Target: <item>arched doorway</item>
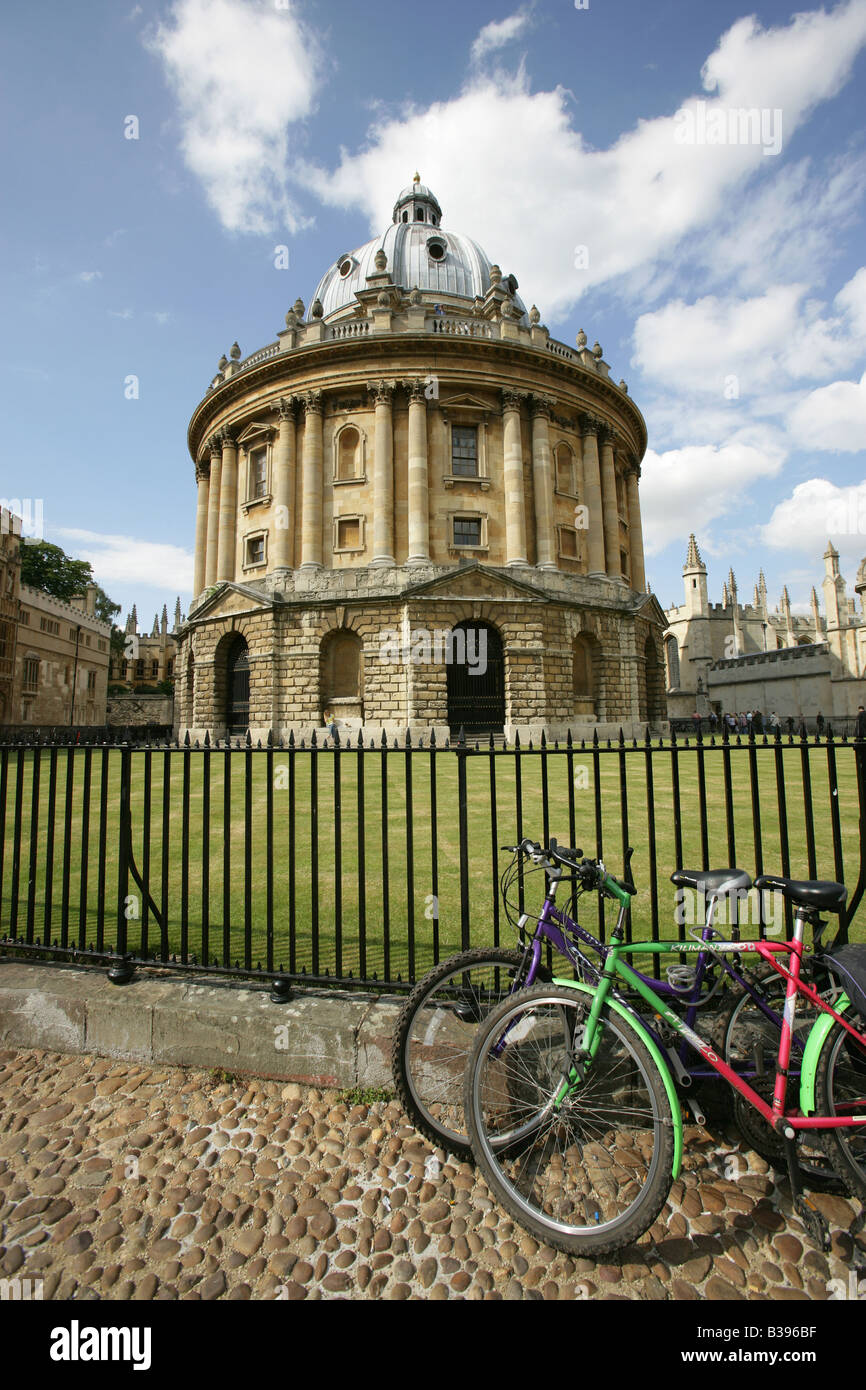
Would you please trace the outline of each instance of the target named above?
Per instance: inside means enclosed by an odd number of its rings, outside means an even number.
[[[457,623],[450,634],[446,652],[448,725],[455,737],[463,727],[467,735],[503,733],[505,719],[505,684],[503,647],[499,632],[491,624],[470,620]]]
[[[232,643],[228,651],[226,672],[227,676],[226,689],[227,700],[226,713],[227,732],[232,735],[245,734],[249,724],[250,700],[250,675],[249,652],[246,640],[239,635]]]

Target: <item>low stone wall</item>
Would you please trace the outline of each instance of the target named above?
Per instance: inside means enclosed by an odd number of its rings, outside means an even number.
[[[113,695],[108,698],[106,722],[109,726],[134,727],[140,725],[163,728],[171,728],[173,724],[173,697],[168,694],[129,693],[122,695]]]

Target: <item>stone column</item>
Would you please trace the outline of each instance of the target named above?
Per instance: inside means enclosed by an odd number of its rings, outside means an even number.
[[[633,464],[626,473],[629,534],[629,545],[631,565],[631,582],[634,589],[642,593],[646,591],[646,583],[638,482],[640,472],[639,465]]]
[[[219,511],[219,530],[217,572],[217,581],[232,581],[234,577],[236,544],[237,494],[237,445],[227,430],[222,433],[222,466]]]
[[[553,513],[553,489],[552,466],[549,433],[549,420],[553,399],[545,396],[532,395],[532,449],[536,536],[536,566],[543,569],[557,569]]]
[[[381,380],[367,384],[375,402],[375,433],[373,483],[374,505],[372,566],[391,566],[396,563],[394,554],[394,486],[392,398],[397,382]]]
[[[602,494],[597,439],[600,422],[590,414],[581,417],[583,437],[583,460],[585,503],[587,507],[589,524],[588,537],[589,574],[595,577],[604,577],[606,573],[605,565]]]
[[[526,526],[520,406],[524,394],[513,391],[503,391],[504,487],[506,534],[506,566],[524,566],[528,564],[526,549]]]
[[[221,483],[221,441],[219,435],[214,435],[209,442],[210,456],[210,473],[208,505],[207,536],[205,558],[205,588],[217,583],[218,561],[219,522]]]
[[[294,396],[279,400],[279,427],[274,456],[274,542],[271,568],[290,569],[292,562],[291,546],[295,479],[295,445]]]
[[[305,392],[302,398],[305,415],[302,458],[302,514],[301,537],[301,569],[322,568],[323,476],[323,403],[321,390]]]
[[[599,440],[601,447],[601,472],[603,515],[603,527],[606,563],[606,573],[610,579],[622,580],[622,569],[620,553],[620,537],[614,453],[614,432],[604,426],[599,433]]]
[[[205,585],[209,498],[210,468],[209,462],[201,461],[196,464],[197,496],[196,529],[194,564],[193,596],[196,597],[203,592]]]
[[[406,564],[429,563],[429,495],[426,400],[423,381],[419,379],[403,383],[409,398],[408,443],[408,554]]]

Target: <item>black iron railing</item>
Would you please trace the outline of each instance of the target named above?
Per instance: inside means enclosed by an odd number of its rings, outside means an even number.
[[[845,881],[850,891],[839,934],[860,933],[856,917],[866,883],[866,742],[828,731],[824,736],[694,737],[520,746],[461,739],[443,748],[434,739],[398,742],[252,743],[134,745],[9,743],[0,745],[0,947],[8,953],[110,963],[115,980],[139,965],[269,978],[278,993],[292,981],[403,989],[440,958],[465,946],[511,941],[498,891],[504,844],[555,836],[620,869],[627,845],[635,845],[634,872],[640,890],[632,909],[631,932],[639,936],[682,938],[690,921],[676,907],[669,877],[674,868],[738,866],[750,872]],[[544,878],[527,874],[519,882],[520,909],[540,906]],[[755,898],[754,935],[781,930]],[[594,901],[589,910],[604,934],[604,905]]]

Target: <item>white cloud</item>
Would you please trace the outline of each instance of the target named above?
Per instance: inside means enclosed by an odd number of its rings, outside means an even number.
[[[345,152],[334,174],[308,169],[307,178],[323,201],[345,207],[360,206],[369,214],[372,235],[388,223],[395,191],[405,179],[405,169],[418,167],[444,203],[445,227],[466,228],[505,269],[518,273],[527,302],[534,298],[550,322],[562,318],[587,287],[649,270],[681,245],[689,252],[689,237],[716,224],[745,182],[757,174],[765,178],[777,167],[758,144],[690,145],[677,142],[678,121],[674,114],[641,121],[606,150],[589,149],[573,122],[573,107],[564,88],[532,93],[524,75],[476,75],[457,97],[381,118],[370,130],[367,146],[356,153]],[[854,58],[866,40],[866,0],[853,0],[828,13],[821,9],[794,18],[788,26],[763,31],[754,19],[739,21],[722,38],[703,68],[706,111],[756,107],[782,111],[785,145],[817,104],[835,95],[848,78]],[[588,246],[589,267],[575,269],[575,246]],[[696,98],[688,98],[682,106],[695,110]]]
[[[812,391],[795,406],[790,419],[790,434],[797,447],[829,451],[854,452],[866,450],[866,372],[859,381],[838,381]]]
[[[530,22],[530,13],[525,10],[520,10],[502,20],[490,22],[482,28],[473,43],[470,56],[473,63],[478,63],[489,53],[500,49],[524,32]]]
[[[102,278],[102,272],[98,271],[90,270],[79,272],[76,278],[80,283],[91,283]]]
[[[733,438],[723,445],[693,445],[660,453],[650,449],[643,460],[640,488],[642,522],[647,555],[651,557],[695,530],[695,517],[700,516],[704,544],[710,554],[718,547],[725,553],[741,548],[746,542],[751,528],[742,519],[750,513],[743,503],[752,485],[779,473],[785,458],[770,436],[763,439],[756,433],[750,441],[747,436]],[[709,530],[713,522],[718,523],[714,539]]]
[[[866,274],[862,270],[835,296],[835,313],[827,314],[825,305],[806,299],[806,285],[775,285],[753,298],[706,296],[689,305],[678,298],[657,311],[639,316],[634,329],[635,352],[632,360],[651,379],[675,384],[677,390],[734,398],[807,378],[819,378],[848,367],[861,356],[866,340]]]
[[[125,535],[104,534],[76,528],[52,528],[53,535],[75,543],[76,557],[90,562],[98,584],[109,590],[112,584],[136,584],[162,588],[176,592],[191,592],[193,576],[193,556],[181,547],[143,540]]]
[[[866,481],[842,487],[824,478],[812,478],[794,487],[792,494],[776,505],[767,524],[761,528],[762,542],[775,549],[803,549],[813,554],[823,554],[828,538],[832,539],[841,556],[851,563],[859,560],[866,551]]]
[[[266,233],[281,225],[294,232],[306,223],[288,190],[289,167],[298,152],[290,148],[289,129],[313,112],[322,60],[317,40],[291,9],[278,9],[263,0],[174,0],[169,23],[160,23],[147,40],[148,47],[160,57],[168,81],[178,100],[182,130],[181,147],[187,166],[202,184],[208,201],[228,231]]]

